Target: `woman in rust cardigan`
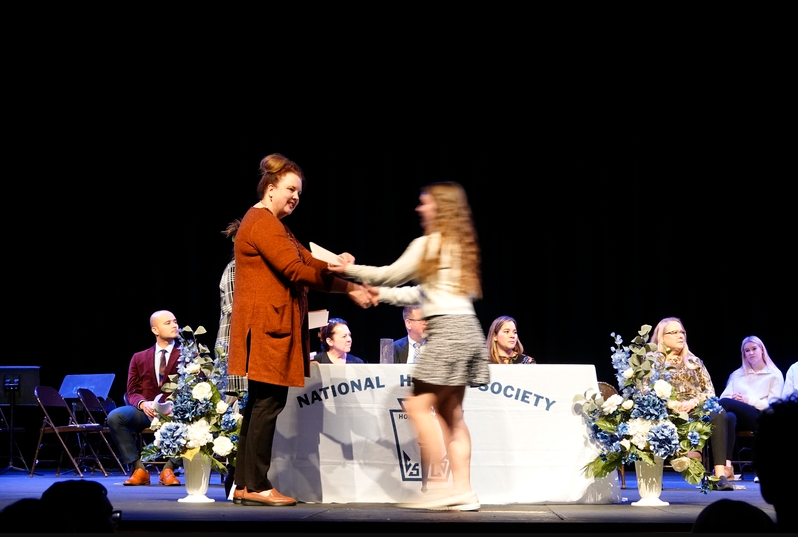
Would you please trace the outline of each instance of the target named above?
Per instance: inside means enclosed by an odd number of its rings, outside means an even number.
[[[309,376],[309,354],[307,288],[333,293],[346,293],[361,307],[371,306],[370,294],[361,286],[336,276],[327,269],[327,263],[314,259],[309,251],[298,242],[282,220],[296,210],[302,190],[304,178],[301,169],[292,161],[279,154],[271,154],[262,160],[260,166],[261,177],[257,190],[261,201],[249,209],[241,222],[234,245],[236,268],[236,285],[231,322],[228,371],[230,375],[247,375],[249,388],[238,447],[235,481],[234,502],[246,505],[295,505],[296,499],[279,494],[267,477],[277,417],[285,406],[289,386],[304,386],[304,378]]]

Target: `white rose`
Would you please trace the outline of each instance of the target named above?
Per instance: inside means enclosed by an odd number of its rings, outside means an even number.
[[[679,457],[671,461],[671,464],[674,470],[680,473],[687,469],[690,463],[689,458],[685,457]]]
[[[196,385],[192,390],[192,397],[197,400],[207,400],[211,398],[212,394],[212,390],[210,384],[206,382],[201,382]]]
[[[623,401],[623,398],[618,394],[614,394],[605,401],[602,405],[601,409],[604,414],[609,414],[614,413],[617,408]]]
[[[622,405],[621,405],[624,410],[630,410],[634,405],[634,401],[629,399],[630,400],[625,400]]]
[[[186,367],[186,371],[191,374],[195,374],[199,372],[200,370],[200,365],[197,363],[192,363],[187,366]]]
[[[660,379],[655,382],[654,386],[654,390],[659,398],[664,399],[669,399],[671,395],[672,391],[672,386],[665,380]]]
[[[229,405],[225,402],[220,400],[217,404],[216,407],[216,412],[219,414],[224,414],[227,410]]]
[[[232,441],[227,437],[223,436],[219,436],[214,440],[213,445],[213,452],[218,455],[223,457],[228,455],[233,451],[234,445]]]
[[[626,379],[629,379],[633,377],[634,373],[634,372],[632,368],[628,368],[622,372],[622,376]]]

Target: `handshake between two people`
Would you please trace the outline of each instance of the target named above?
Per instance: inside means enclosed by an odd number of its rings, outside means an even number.
[[[365,284],[360,284],[353,282],[349,282],[347,289],[347,294],[352,301],[362,308],[366,309],[372,306],[377,306],[379,303],[379,289]],[[334,263],[328,262],[328,269],[332,272],[345,277],[345,271],[347,266],[354,263],[355,259],[351,254],[345,252],[337,256],[338,264]]]

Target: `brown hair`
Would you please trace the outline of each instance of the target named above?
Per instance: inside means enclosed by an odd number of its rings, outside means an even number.
[[[276,186],[285,175],[289,173],[294,173],[301,179],[304,188],[305,179],[300,167],[294,162],[279,153],[273,153],[263,158],[260,163],[260,170],[261,178],[258,184],[257,189],[258,199],[262,201],[268,185],[271,184]]]
[[[442,182],[428,185],[422,188],[422,193],[429,194],[434,200],[437,206],[435,217],[426,231],[427,234],[437,232],[441,234],[441,247],[434,256],[425,255],[419,266],[417,278],[423,282],[429,279],[437,272],[440,262],[440,253],[443,246],[454,247],[461,260],[461,269],[459,286],[461,291],[480,299],[482,295],[480,280],[480,251],[470,209],[465,191],[460,184],[453,182]]]
[[[348,327],[348,323],[344,319],[338,318],[331,318],[325,326],[321,327],[319,335],[321,342],[321,346],[322,350],[326,352],[330,350],[330,348],[326,341],[327,338],[332,338],[335,328],[340,325],[344,325]]]
[[[492,363],[502,364],[505,363],[498,354],[497,347],[497,343],[494,338],[501,329],[504,324],[511,321],[517,328],[517,323],[515,319],[509,316],[500,316],[494,320],[489,329],[486,344],[489,356]],[[516,354],[522,354],[524,349],[520,341],[520,337],[516,337],[516,344],[513,350]]]

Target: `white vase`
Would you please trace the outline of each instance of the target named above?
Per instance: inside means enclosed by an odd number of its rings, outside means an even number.
[[[206,496],[209,484],[211,471],[211,462],[209,457],[204,454],[197,454],[190,460],[184,457],[183,460],[183,465],[185,472],[185,488],[188,495],[186,497],[178,499],[179,502],[196,503],[208,503],[216,501]]]
[[[635,461],[635,467],[637,478],[638,489],[641,499],[636,502],[632,502],[631,506],[646,506],[650,507],[665,506],[670,504],[659,499],[662,491],[663,461],[661,458],[654,456],[655,464],[651,465],[641,461]]]

